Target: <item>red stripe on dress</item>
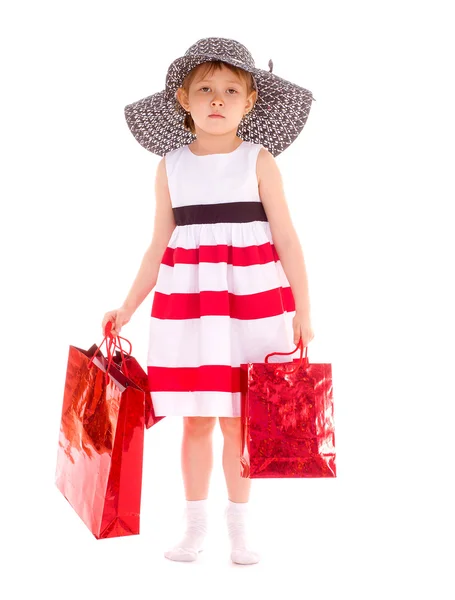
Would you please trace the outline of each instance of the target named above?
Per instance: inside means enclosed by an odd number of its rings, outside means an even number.
[[[187,249],[179,247],[173,248],[167,247],[162,258],[162,264],[173,266],[177,263],[190,264],[197,264],[201,262],[207,262],[212,263],[225,262],[234,266],[247,266],[279,261],[279,258],[275,246],[269,242],[259,245],[255,245],[244,247],[238,247],[230,245],[215,245],[211,246],[205,245],[192,249]]]
[[[192,319],[210,315],[226,315],[236,319],[249,320],[270,317],[295,310],[295,301],[289,285],[254,294],[238,295],[224,291],[202,291],[198,293],[173,293],[168,295],[155,291],[152,307],[151,316],[160,319]]]
[[[240,392],[240,367],[234,367],[222,365],[204,365],[197,367],[163,367],[149,366],[147,367],[150,392],[174,392],[185,391]]]

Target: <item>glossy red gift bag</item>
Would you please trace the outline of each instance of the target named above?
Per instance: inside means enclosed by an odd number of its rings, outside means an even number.
[[[264,363],[249,363],[240,365],[241,383],[241,420],[242,430],[241,463],[241,476],[252,478],[287,478],[336,477],[336,463],[331,364],[309,364],[306,346],[304,359],[301,340],[294,351],[287,353],[275,352],[267,355]],[[286,355],[293,354],[300,346],[300,358],[288,363],[269,363],[268,358],[276,354]]]
[[[99,347],[93,345],[88,351],[70,345],[69,351],[60,429],[55,484],[97,539],[139,534],[144,432],[147,388],[141,388],[129,374],[127,364],[119,365],[114,363],[112,350],[118,343],[123,355],[119,337],[113,338],[110,334],[112,323],[106,325],[106,335]],[[100,351],[102,344],[107,340],[107,360]]]

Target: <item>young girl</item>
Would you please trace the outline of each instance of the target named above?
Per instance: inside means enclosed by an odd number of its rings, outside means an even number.
[[[311,92],[278,77],[269,72],[255,68],[252,56],[242,44],[225,38],[201,39],[169,66],[165,90],[125,107],[127,123],[140,145],[163,157],[158,165],[156,179],[156,210],[153,237],[128,296],[120,308],[106,313],[102,322],[102,330],[110,319],[113,323],[112,334],[117,335],[156,284],[151,314],[147,368],[155,416],[183,416],[182,470],[186,496],[187,528],[181,541],[164,555],[176,561],[196,561],[207,533],[207,501],[212,464],[212,433],[218,418],[224,438],[223,465],[229,500],[225,513],[231,545],[231,561],[241,564],[258,563],[259,555],[247,544],[246,523],[251,480],[240,476],[240,401],[239,364],[262,361],[269,352],[291,352],[300,339],[305,347],[314,336],[311,326],[306,270],[299,241],[291,221],[274,157],[288,147],[303,129],[313,100]],[[275,356],[276,363],[290,358]]]

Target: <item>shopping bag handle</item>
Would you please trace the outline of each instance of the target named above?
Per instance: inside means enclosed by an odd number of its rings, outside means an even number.
[[[300,347],[300,358],[299,363],[297,363],[295,368],[290,370],[286,370],[286,374],[291,374],[295,372],[299,369],[302,364],[303,358],[303,346],[302,339],[301,337],[295,349],[290,352],[286,353],[282,352],[274,352],[266,355],[265,359],[265,363],[269,364],[267,359],[271,356],[276,355],[290,355],[296,352]],[[304,360],[305,364],[305,368],[308,367],[308,363],[307,352],[308,346],[305,346],[305,358]],[[281,365],[275,369],[275,374],[281,371],[285,370],[285,367]]]
[[[124,357],[123,356],[123,351],[120,340],[121,339],[125,340],[129,346],[129,352],[124,354],[130,356],[132,353],[132,347],[131,343],[127,339],[120,336],[114,336],[111,334],[112,326],[112,321],[108,321],[105,326],[105,336],[109,336],[110,340],[110,348],[113,347],[114,351],[116,346],[120,349],[120,353],[122,360],[122,366],[125,370],[125,375],[126,373],[128,377],[127,371],[126,364],[123,364]],[[114,354],[112,351],[112,358]]]
[[[123,356],[124,352],[121,345],[120,339],[125,340],[129,345],[129,352],[124,354],[132,355],[132,346],[128,339],[118,336],[113,336],[111,332],[112,328],[112,321],[107,321],[104,331],[105,335],[100,345],[97,347],[88,364],[89,369],[94,363],[94,359],[104,342],[106,342],[107,356],[107,366],[105,375],[106,385],[110,379],[108,373],[112,364],[115,350],[116,347],[120,349],[120,353],[122,361],[122,368],[124,371],[126,376],[129,377],[127,366]]]

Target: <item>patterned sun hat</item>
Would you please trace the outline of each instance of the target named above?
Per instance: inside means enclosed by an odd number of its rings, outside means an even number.
[[[240,68],[252,74],[257,97],[254,107],[240,122],[237,134],[243,140],[261,144],[270,151],[273,156],[277,156],[294,142],[305,125],[314,98],[310,91],[277,76],[272,73],[273,63],[269,61],[269,71],[256,68],[252,55],[243,44],[231,39],[211,37],[199,40],[188,49],[183,56],[174,60],[168,69],[164,90],[127,105],[123,111],[129,128],[138,142],[145,148],[153,153],[162,156],[175,149],[191,143],[197,138],[193,133],[184,128],[185,110],[179,107],[176,98],[176,90],[181,86],[186,75],[197,65],[210,61],[220,61]]]

